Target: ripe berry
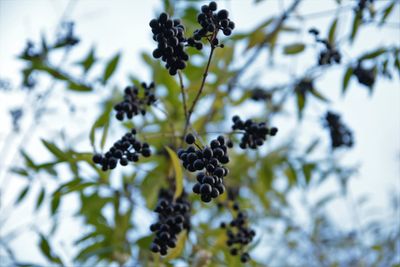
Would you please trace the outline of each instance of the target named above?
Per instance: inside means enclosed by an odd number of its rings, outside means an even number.
[[[229,14],[227,10],[223,9],[221,10],[217,13],[217,15],[218,19],[223,20],[223,19],[227,19]]]
[[[217,9],[217,3],[213,1],[209,3],[209,9],[212,11],[216,11]]]
[[[185,142],[188,144],[193,144],[195,142],[195,138],[193,134],[189,133],[190,134],[187,134],[185,138]]]

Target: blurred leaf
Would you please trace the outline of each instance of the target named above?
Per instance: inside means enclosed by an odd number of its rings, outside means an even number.
[[[259,29],[253,32],[252,32],[248,39],[248,44],[246,48],[246,50],[248,50],[263,43],[266,37],[266,35],[263,29]]]
[[[290,55],[297,54],[301,52],[305,49],[305,45],[301,43],[297,43],[289,45],[288,45],[284,47],[284,54]]]
[[[178,157],[175,152],[171,149],[169,147],[165,146],[165,148],[167,151],[171,159],[175,174],[175,184],[176,188],[175,190],[174,199],[176,199],[180,196],[181,196],[183,189],[183,173],[181,165]]]
[[[361,26],[362,20],[361,16],[358,11],[357,13],[354,14],[354,17],[352,27],[350,38],[350,42],[353,42],[357,33],[359,29],[360,24]]]
[[[97,60],[95,54],[95,47],[92,47],[91,49],[85,58],[80,62],[77,63],[82,66],[84,74],[86,74]]]
[[[309,184],[311,180],[312,176],[312,173],[316,166],[316,164],[314,163],[307,163],[303,165],[302,168],[305,179],[306,184]]]
[[[47,239],[41,234],[40,235],[40,244],[39,244],[41,251],[46,258],[50,261],[58,264],[63,265],[62,261],[61,260],[52,250],[49,244]]]
[[[306,100],[305,95],[302,94],[298,92],[296,94],[297,104],[298,118],[301,119],[302,117],[303,111],[305,106],[305,102]]]
[[[27,167],[28,167],[34,170],[37,170],[37,165],[35,164],[30,156],[27,155],[25,151],[21,150],[21,154],[23,157],[25,161]]]
[[[383,25],[386,21],[389,16],[393,10],[396,3],[396,0],[393,1],[389,4],[388,5],[384,10],[383,12],[383,16],[382,17],[379,25]]]
[[[328,39],[329,44],[334,45],[335,43],[336,27],[337,29],[338,18],[336,18],[332,23],[329,30]]]
[[[74,82],[75,81],[70,81],[67,88],[72,91],[85,92],[89,92],[93,90],[93,88],[87,85]]]
[[[171,260],[179,257],[182,253],[186,242],[187,236],[187,232],[188,231],[184,230],[183,231],[179,233],[176,244],[176,247],[171,249],[169,249],[169,251],[165,258],[168,260]]]
[[[329,100],[314,88],[311,88],[309,91],[313,96],[324,102],[329,102]]]
[[[51,202],[51,214],[54,215],[57,211],[59,207],[61,198],[61,194],[57,192],[58,193],[53,194]]]
[[[11,172],[22,176],[28,177],[29,175],[28,171],[22,168],[15,167],[11,169]]]
[[[352,67],[348,67],[345,73],[343,78],[342,89],[342,94],[345,94],[347,90],[351,76],[353,75],[353,69]]]
[[[57,158],[61,160],[68,160],[68,155],[65,153],[60,149],[53,143],[47,141],[43,139],[41,139],[42,142],[49,151]]]
[[[377,57],[385,53],[386,51],[387,53],[387,49],[385,48],[379,48],[371,52],[366,53],[359,58],[359,62],[360,61],[368,59],[372,59]]]
[[[41,190],[41,191],[37,199],[37,200],[36,204],[35,209],[38,210],[42,204],[45,196],[46,191],[44,187]]]
[[[288,179],[289,185],[291,185],[292,186],[297,184],[297,173],[293,166],[290,162],[287,162],[287,167],[284,172],[285,172],[285,174]]]
[[[108,133],[110,123],[108,120],[104,126],[103,131],[103,132],[100,145],[101,149],[103,149],[104,148]]]
[[[20,193],[14,204],[15,205],[22,201],[26,196],[31,186],[29,183]]]
[[[107,128],[107,132],[106,129],[104,129],[102,138],[101,143],[101,147],[103,147],[106,140],[108,129],[109,126],[108,126],[110,118],[110,114],[113,108],[112,102],[108,102],[105,107],[103,112],[97,119],[92,126],[89,137],[92,147],[95,148],[95,130],[102,127]]]
[[[117,53],[116,55],[107,62],[105,70],[103,74],[103,84],[106,84],[110,77],[112,76],[116,69],[118,65],[120,58],[120,53]]]

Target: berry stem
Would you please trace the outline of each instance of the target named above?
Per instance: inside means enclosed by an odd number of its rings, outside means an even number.
[[[183,79],[181,71],[178,71],[178,73],[180,85],[181,92],[183,104],[184,114],[185,120],[187,120],[188,113],[187,112],[186,96],[185,95],[184,88]]]
[[[196,105],[203,90],[208,73],[211,62],[211,61],[215,47],[211,45],[211,49],[207,64],[205,69],[200,87],[194,100],[189,110],[188,111],[185,125],[184,132],[183,136],[185,136],[187,132],[188,127],[190,123],[190,119]]]

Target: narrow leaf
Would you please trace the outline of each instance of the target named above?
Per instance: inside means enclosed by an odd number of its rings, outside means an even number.
[[[28,184],[20,193],[14,204],[15,205],[22,201],[26,196],[30,188],[30,184]]]
[[[335,42],[335,37],[336,31],[338,20],[338,18],[336,18],[332,23],[329,30],[328,38],[328,42],[333,45]]]
[[[359,58],[359,62],[360,61],[368,59],[372,59],[377,57],[385,53],[386,51],[387,53],[387,49],[385,48],[379,48],[371,52],[366,53]]]
[[[113,74],[115,71],[119,62],[120,58],[120,53],[117,53],[113,58],[109,60],[106,66],[103,76],[103,84],[105,84]]]
[[[41,190],[41,191],[37,199],[36,205],[35,209],[38,210],[42,204],[45,196],[45,190],[44,186]]]
[[[183,174],[182,167],[181,167],[179,159],[177,155],[173,150],[166,146],[165,147],[171,159],[175,173],[176,188],[174,196],[174,199],[178,198],[182,193],[183,189]]]
[[[294,44],[288,45],[284,47],[284,54],[290,55],[295,54],[297,54],[301,52],[305,49],[305,45],[301,43],[296,43]]]
[[[357,12],[354,16],[354,20],[353,21],[351,33],[350,37],[350,41],[353,42],[358,31],[359,27],[361,24],[362,23],[360,14],[358,13]]]
[[[59,159],[62,160],[67,160],[68,158],[64,152],[60,149],[53,143],[47,141],[43,139],[41,139],[42,142],[49,151],[55,156]]]
[[[348,67],[345,73],[343,78],[342,89],[342,94],[344,95],[346,93],[349,83],[351,77],[353,73],[353,69],[352,67]]]

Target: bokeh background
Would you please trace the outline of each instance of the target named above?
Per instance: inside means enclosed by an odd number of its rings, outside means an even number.
[[[130,74],[145,80],[151,80],[151,72],[142,59],[142,52],[152,53],[154,45],[148,25],[148,21],[163,10],[163,2],[156,0],[139,1],[119,0],[0,0],[0,78],[4,86],[0,93],[0,187],[1,193],[0,238],[20,261],[33,262],[45,266],[49,264],[37,246],[39,239],[37,232],[48,232],[52,226],[48,209],[35,210],[36,198],[43,186],[50,192],[56,188],[58,181],[48,181],[38,176],[24,202],[14,207],[15,199],[26,184],[26,180],[9,172],[10,167],[24,164],[18,151],[22,148],[41,161],[51,160],[51,156],[42,145],[41,138],[62,141],[62,135],[86,139],[91,127],[99,112],[98,101],[108,95],[111,87],[128,83]],[[341,151],[334,155],[344,165],[358,167],[347,183],[347,196],[330,201],[327,212],[337,228],[347,231],[359,231],[365,225],[374,221],[400,226],[398,209],[393,213],[392,206],[400,200],[400,86],[398,73],[393,73],[393,79],[378,79],[372,93],[353,79],[344,98],[341,92],[343,68],[335,66],[316,81],[316,86],[331,102],[327,104],[316,101],[309,101],[302,122],[297,119],[294,101],[288,101],[283,112],[274,118],[274,124],[279,127],[279,136],[266,145],[270,150],[287,141],[295,138],[299,147],[305,147],[311,138],[321,138],[325,148],[318,150],[317,155],[331,155],[327,133],[321,130],[321,115],[329,108],[341,113],[343,119],[353,131],[355,138],[355,146],[350,151]],[[83,58],[91,47],[95,47],[102,63],[119,51],[123,54],[116,73],[113,77],[114,84],[86,97],[78,93],[65,94],[61,85],[56,87],[43,109],[44,114],[37,124],[33,115],[35,107],[32,103],[41,103],[21,88],[21,70],[25,63],[16,58],[25,47],[27,40],[39,41],[41,36],[54,37],[64,21],[74,21],[75,30],[81,41],[71,54],[70,58],[77,59]],[[316,58],[315,44],[307,29],[318,28],[325,36],[335,15],[339,13],[338,39],[345,38],[351,25],[355,1],[343,1],[339,10],[336,1],[304,0],[293,16],[303,16],[304,20],[290,23],[297,30],[292,34],[285,34],[279,41],[274,59],[275,65],[267,65],[268,55],[261,55],[246,74],[245,79],[252,79],[252,73],[257,72],[259,83],[265,86],[284,83],[301,74]],[[372,50],[380,46],[400,46],[400,5],[396,4],[386,25],[382,27],[367,26],[361,30],[353,44],[344,43],[340,48],[344,56],[350,58],[359,55],[359,51]],[[219,7],[228,9],[237,26],[236,32],[246,32],[253,29],[269,16],[281,14],[292,2],[288,0],[266,0],[256,4],[251,0],[218,1]],[[79,238],[85,231],[84,221],[74,216],[78,205],[77,196],[70,196],[61,205],[62,214],[58,219],[58,229],[52,239],[54,246],[68,266],[74,266],[72,259],[77,250],[73,241]],[[316,190],[294,192],[289,198],[299,222],[308,223],[308,216],[298,199],[306,196],[311,201],[329,192],[341,191],[337,180],[330,180]],[[148,232],[147,223],[156,217],[139,205],[134,220],[140,221],[132,236],[142,236]],[[253,258],[262,261],[274,244],[266,230],[260,242],[252,254]],[[283,46],[299,40],[310,45],[300,57],[289,57],[281,53]],[[248,103],[233,111],[246,117],[257,116],[265,107],[252,103]],[[15,131],[9,111],[22,107],[25,111],[19,123],[20,131]],[[175,8],[183,9],[190,4],[200,6],[208,1],[175,1]],[[12,263],[4,247],[0,246],[0,266],[7,266]],[[91,150],[87,140],[80,143],[79,150]],[[40,86],[46,88],[53,82],[49,79],[41,81]],[[380,7],[387,5],[390,1],[377,0],[375,4]],[[400,264],[399,246],[393,260]],[[237,65],[244,61],[237,49]],[[54,60],[63,64],[61,52]],[[112,129],[110,136],[118,136],[117,129]],[[67,175],[68,170],[60,170],[59,176]],[[257,230],[264,232],[264,226],[260,225]],[[187,266],[178,262],[178,266]]]

